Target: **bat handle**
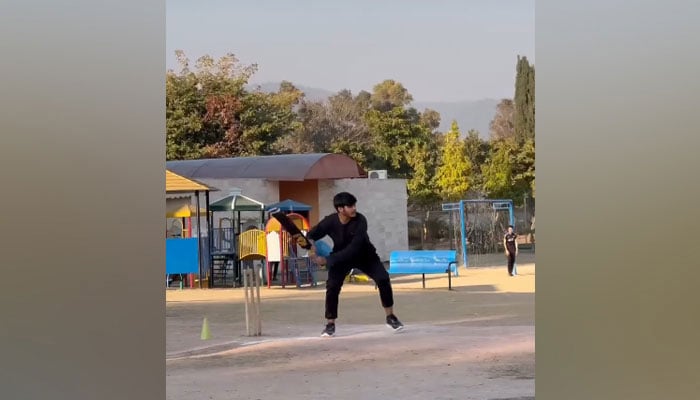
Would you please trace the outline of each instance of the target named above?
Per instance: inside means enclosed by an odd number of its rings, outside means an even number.
[[[310,242],[308,240],[304,239],[304,244],[300,246],[306,250],[308,250],[312,248],[312,246]]]

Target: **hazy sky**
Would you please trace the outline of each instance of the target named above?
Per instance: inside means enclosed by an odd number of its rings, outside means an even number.
[[[346,88],[356,93],[360,90],[369,90],[384,79],[394,79],[403,83],[417,101],[449,101],[513,97],[516,55],[525,55],[534,64],[535,0],[368,0],[260,0],[238,1],[214,0],[167,0],[167,68],[176,67],[174,50],[183,49],[192,62],[204,53],[216,57],[232,51],[244,64],[258,63],[259,69],[252,79],[253,83],[287,80],[296,84],[336,91]]]

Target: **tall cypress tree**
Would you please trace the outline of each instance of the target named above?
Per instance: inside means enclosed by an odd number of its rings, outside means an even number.
[[[521,57],[519,55],[516,67],[516,77],[514,103],[515,109],[515,116],[514,121],[516,137],[519,143],[523,143],[527,139],[534,139],[535,135],[535,73],[534,66],[530,64],[525,56]]]

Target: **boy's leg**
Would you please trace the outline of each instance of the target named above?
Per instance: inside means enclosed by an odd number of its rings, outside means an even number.
[[[364,262],[366,263],[358,268],[374,281],[377,285],[379,292],[382,305],[385,309],[388,316],[393,312],[393,307],[394,303],[393,298],[393,292],[390,281],[389,275],[380,259],[378,258]]]
[[[395,331],[399,331],[403,329],[403,325],[398,319],[393,312],[393,307],[394,303],[393,296],[393,292],[390,280],[389,275],[381,261],[378,257],[376,259],[372,259],[365,263],[360,269],[372,279],[374,280],[377,285],[379,292],[382,305],[384,308],[386,316],[386,324]]]
[[[328,279],[326,283],[325,312],[325,317],[329,323],[333,322],[337,318],[339,295],[346,276],[350,269],[349,267],[335,266],[328,269]]]
[[[514,260],[515,258],[513,253],[511,251],[508,256],[508,269],[509,275],[512,275],[513,273]]]

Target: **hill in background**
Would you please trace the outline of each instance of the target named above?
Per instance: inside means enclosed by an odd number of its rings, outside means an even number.
[[[479,100],[469,100],[453,102],[429,102],[413,101],[412,106],[421,111],[427,108],[432,109],[440,113],[441,119],[440,131],[445,131],[449,130],[452,120],[456,120],[460,127],[460,131],[464,134],[471,129],[478,130],[481,138],[488,139],[489,131],[489,124],[496,112],[497,103],[501,100],[493,99],[481,99]],[[315,101],[322,101],[338,92],[325,89],[316,88],[295,84],[296,87],[304,92],[308,100]],[[267,82],[265,83],[248,85],[250,89],[259,87],[263,92],[276,92],[279,88],[280,82]]]

